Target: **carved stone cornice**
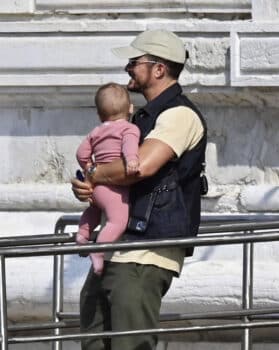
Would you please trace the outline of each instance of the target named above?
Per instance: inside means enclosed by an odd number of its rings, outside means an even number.
[[[224,1],[220,0],[154,0],[139,0],[135,1],[125,0],[109,0],[105,1],[99,0],[36,0],[36,9],[45,11],[54,12],[62,11],[67,13],[151,13],[176,13],[229,13],[247,13],[251,12],[251,0],[228,0]]]

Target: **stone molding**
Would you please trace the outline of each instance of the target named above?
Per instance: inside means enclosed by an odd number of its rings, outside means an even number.
[[[3,49],[3,54],[0,58],[0,86],[10,87],[23,86],[29,87],[34,86],[97,86],[107,81],[115,80],[121,83],[126,83],[126,75],[122,68],[126,62],[113,56],[110,48],[115,46],[128,44],[136,34],[146,29],[167,28],[175,32],[179,32],[181,37],[185,42],[185,46],[191,49],[191,57],[185,71],[181,78],[181,85],[222,86],[227,85],[226,73],[229,69],[226,57],[229,46],[229,34],[232,23],[205,22],[195,21],[187,22],[180,20],[175,22],[171,20],[162,20],[151,23],[142,20],[134,21],[112,21],[90,20],[86,19],[77,22],[69,21],[33,23],[19,22],[0,23],[0,44]],[[195,35],[199,36],[199,40],[195,39]]]
[[[231,65],[231,86],[279,86],[279,65],[278,61],[279,53],[279,24],[267,22],[269,23],[252,23],[244,25],[233,26],[231,32],[231,53],[230,57]]]
[[[254,186],[246,186],[244,190],[242,191],[241,196],[241,204],[250,211],[257,211],[260,207],[262,211],[279,211],[279,186],[274,186],[265,184],[267,185],[259,185],[255,191]]]
[[[160,12],[169,13],[197,13],[251,13],[251,0],[226,0],[225,2],[221,0],[151,0],[140,0],[136,1],[124,0],[120,1],[116,0],[103,1],[89,0],[36,0],[37,9],[40,10],[53,12],[56,11],[62,11],[70,13],[140,13],[162,13]]]
[[[110,50],[111,47],[128,44],[136,34],[147,29],[166,28],[178,32],[191,54],[180,80],[182,86],[203,87],[266,86],[279,86],[279,66],[278,62],[279,42],[279,25],[268,23],[250,23],[244,24],[240,21],[226,21],[226,23],[194,20],[187,22],[183,20],[159,20],[153,23],[148,23],[142,20],[137,20],[132,23],[128,20],[115,21],[111,20],[107,21],[84,19],[76,22],[72,21],[22,22],[0,22],[0,43],[2,50],[2,54],[0,58],[0,87],[36,86],[45,87],[53,86],[66,87],[80,87],[97,86],[105,82],[114,80],[125,85],[127,78],[123,68],[126,62],[115,57]],[[228,52],[231,47],[230,63],[228,59]],[[229,79],[229,72],[231,68],[231,79]]]
[[[55,210],[68,211],[81,210],[87,207],[87,204],[79,203],[73,196],[70,183],[66,185],[60,185],[48,184],[44,185],[32,184],[10,184],[6,185],[0,184],[0,188],[2,192],[0,203],[0,210],[30,211]]]
[[[58,12],[73,14],[78,14],[97,13],[102,14],[113,13],[117,14],[156,13],[216,13],[251,13],[251,0],[227,0],[225,1],[219,0],[147,0],[129,1],[131,0],[111,0],[107,1],[97,0],[17,0],[13,1],[9,0],[1,0],[0,7],[0,14],[38,14],[41,12],[53,13]]]
[[[0,200],[0,210],[9,211],[42,211],[46,210],[65,211],[75,211],[82,210],[87,207],[87,203],[81,203],[76,200],[72,193],[70,184],[63,184],[59,185],[53,184],[36,184],[29,183],[27,184],[0,184],[1,199]],[[279,185],[258,185],[241,187],[236,185],[210,185],[210,190],[207,196],[203,197],[202,208],[204,212],[232,212],[237,213],[239,204],[243,208],[242,212],[274,212],[279,211]]]

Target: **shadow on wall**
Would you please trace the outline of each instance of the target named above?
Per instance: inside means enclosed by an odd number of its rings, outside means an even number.
[[[279,136],[279,125],[278,110],[275,109],[259,110],[251,108],[214,108],[205,110],[205,115],[209,127],[208,129],[209,143],[216,144],[218,166],[236,165],[248,165],[252,167],[278,166]]]

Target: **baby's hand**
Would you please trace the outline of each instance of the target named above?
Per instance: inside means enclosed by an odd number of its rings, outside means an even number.
[[[126,171],[128,175],[131,175],[137,173],[139,169],[139,164],[138,160],[134,159],[134,160],[127,161],[126,166]]]
[[[82,235],[79,233],[78,232],[75,238],[75,240],[78,245],[82,245],[87,244],[89,243],[88,239],[87,239]]]
[[[101,276],[103,272],[104,266],[104,253],[90,253],[90,258],[93,265],[94,273],[97,275]]]
[[[78,232],[75,238],[76,243],[79,245],[85,245],[89,243],[88,239],[87,239],[82,235],[79,233]],[[87,257],[89,253],[85,252],[79,252],[79,256],[82,257]]]

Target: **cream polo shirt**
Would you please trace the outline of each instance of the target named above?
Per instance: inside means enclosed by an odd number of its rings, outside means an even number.
[[[156,139],[162,141],[172,148],[176,155],[180,157],[185,150],[189,150],[196,146],[202,137],[204,132],[202,124],[196,113],[191,109],[185,106],[180,106],[168,109],[160,114],[157,119],[154,129],[147,135],[145,139]],[[113,253],[107,253],[105,259],[115,262],[124,263],[132,262],[136,263],[153,265],[173,271],[179,275],[183,265],[185,249],[174,247],[168,248],[158,248],[149,250],[116,251]]]

